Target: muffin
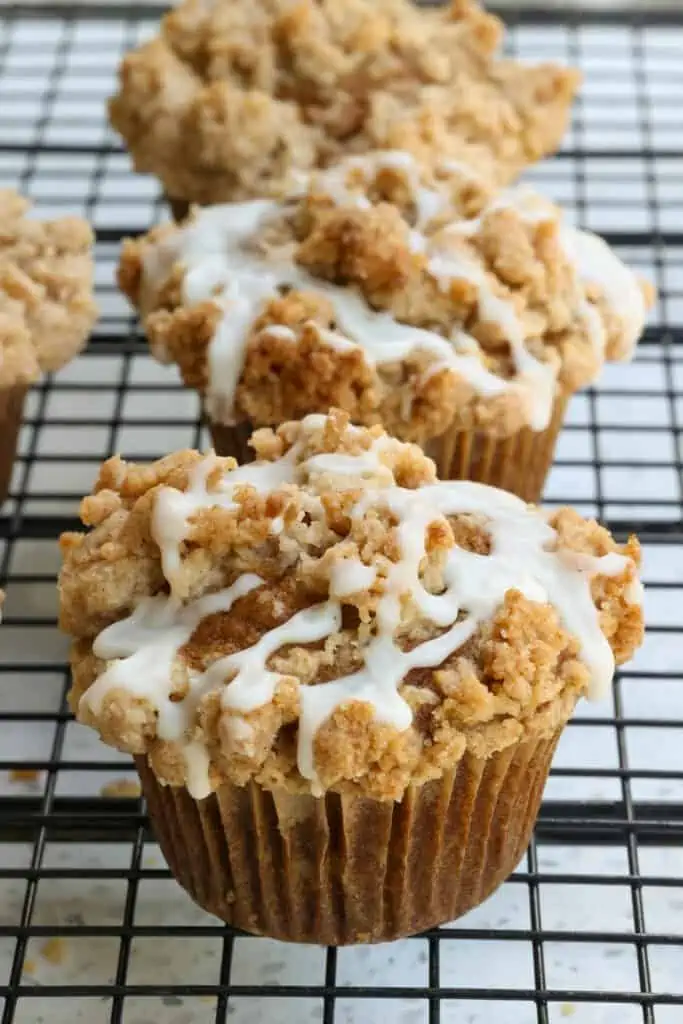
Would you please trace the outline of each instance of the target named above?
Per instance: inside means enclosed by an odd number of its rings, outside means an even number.
[[[616,664],[630,657],[643,635],[638,542],[617,545],[606,530],[567,508],[548,515],[505,492],[469,482],[438,482],[434,465],[417,446],[391,438],[379,428],[358,428],[339,412],[255,432],[252,441],[259,461],[237,468],[234,460],[184,450],[145,467],[109,459],[80,513],[89,532],[62,536],[61,626],[73,638],[71,707],[80,722],[96,728],[105,742],[134,755],[157,838],[176,878],[199,904],[233,926],[278,939],[333,944],[389,940],[455,919],[482,900],[510,874],[528,843],[556,743],[580,696],[605,696]]]
[[[530,65],[498,57],[503,25],[470,0],[456,0],[446,8],[424,10],[405,0],[237,0],[209,5],[202,0],[186,0],[163,18],[159,35],[127,55],[120,68],[119,92],[110,100],[110,121],[126,142],[137,170],[158,176],[178,216],[186,215],[188,202],[205,204],[281,195],[297,172],[323,166],[347,153],[412,144],[443,156],[466,159],[492,171],[498,184],[510,182],[526,166],[557,150],[579,80],[575,71],[550,64]]]
[[[218,454],[249,458],[246,441],[254,427],[270,426],[337,406],[363,425],[379,423],[399,438],[420,443],[435,460],[441,477],[470,479],[509,489],[528,500],[539,499],[569,395],[597,378],[605,359],[628,359],[644,325],[647,290],[598,237],[563,225],[559,209],[527,188],[493,191],[475,170],[449,160],[426,164],[404,149],[351,157],[312,177],[284,200],[262,200],[204,208],[182,226],[166,225],[123,245],[118,283],[140,313],[155,357],[178,365],[186,386],[199,390]]]
[[[76,216],[42,222],[26,218],[30,203],[11,190],[0,190],[0,432],[0,500],[4,500],[9,488],[26,393],[43,373],[59,369],[78,353],[85,343],[97,316],[93,295],[92,231],[86,222]]]

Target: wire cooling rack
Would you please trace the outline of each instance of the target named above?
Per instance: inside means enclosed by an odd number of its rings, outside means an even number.
[[[607,521],[620,536],[637,529],[644,543],[649,634],[641,653],[618,677],[610,702],[582,706],[562,739],[534,840],[516,873],[488,902],[455,924],[413,939],[378,947],[338,950],[289,946],[234,934],[194,907],[170,877],[148,830],[141,804],[112,794],[122,779],[133,779],[130,764],[71,721],[65,706],[66,648],[55,627],[56,536],[74,524],[78,498],[90,488],[99,461],[116,451],[140,460],[203,441],[194,397],[180,389],[173,373],[152,363],[112,278],[119,240],[164,216],[155,181],[131,175],[128,159],[107,129],[103,105],[122,52],[154,29],[156,15],[146,10],[5,10],[0,33],[0,184],[21,188],[45,215],[83,211],[96,227],[101,319],[85,357],[32,392],[10,499],[0,514],[0,574],[9,592],[0,648],[0,1024],[119,1024],[231,1022],[240,1024],[515,1024],[679,1024],[683,1019],[683,472],[682,460],[683,380],[683,16],[510,15],[509,49],[525,57],[566,60],[584,68],[585,84],[564,151],[528,176],[584,224],[600,231],[659,288],[659,302],[634,365],[609,368],[598,388],[574,400],[547,491],[549,503],[570,503]]]

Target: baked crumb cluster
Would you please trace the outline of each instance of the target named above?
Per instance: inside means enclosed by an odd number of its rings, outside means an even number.
[[[357,423],[381,423],[401,438],[423,442],[451,428],[481,428],[503,438],[526,426],[542,431],[549,423],[557,393],[571,393],[595,379],[606,359],[628,358],[644,326],[648,291],[598,237],[566,226],[558,208],[526,188],[496,191],[476,170],[452,159],[425,164],[406,150],[386,150],[347,159],[312,177],[285,201],[256,201],[199,210],[184,227],[164,226],[124,245],[119,271],[119,284],[143,316],[152,349],[160,360],[177,362],[186,384],[202,392],[207,410],[214,422],[271,425],[334,407],[345,409]]]
[[[550,64],[525,65],[496,56],[503,29],[498,19],[483,12],[474,0],[455,0],[445,9],[423,10],[404,0],[237,0],[212,5],[200,0],[187,0],[163,18],[160,35],[126,56],[121,66],[119,92],[110,102],[111,122],[124,138],[139,171],[156,173],[170,196],[205,204],[281,193],[295,172],[325,165],[344,154],[380,147],[411,147],[427,153],[467,158],[490,169],[500,183],[513,179],[523,167],[554,151],[560,142],[578,83],[577,72]]]
[[[548,516],[511,495],[478,484],[436,481],[433,463],[416,447],[390,438],[379,428],[354,428],[340,412],[254,433],[257,463],[237,469],[234,460],[184,450],[145,467],[113,458],[103,465],[94,493],[82,503],[81,517],[90,532],[62,536],[61,625],[73,637],[71,706],[79,720],[96,728],[107,744],[146,757],[160,780],[203,797],[225,780],[318,793],[351,787],[379,799],[399,799],[406,788],[449,771],[467,751],[483,758],[531,733],[549,733],[566,720],[580,694],[605,691],[615,666],[630,656],[642,639],[637,540],[619,547],[605,529],[566,508]]]
[[[97,311],[93,296],[92,231],[85,221],[77,217],[65,217],[52,221],[36,221],[25,216],[31,204],[11,190],[0,190],[0,388],[26,387],[40,377],[41,373],[59,369],[81,350],[96,319]]]

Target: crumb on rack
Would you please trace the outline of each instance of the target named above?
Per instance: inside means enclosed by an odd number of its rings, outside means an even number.
[[[29,784],[37,782],[39,779],[40,774],[37,769],[25,768],[14,768],[9,773],[9,779],[10,783],[23,784]]]
[[[41,955],[45,960],[54,965],[61,965],[66,961],[67,951],[65,940],[60,937],[53,937],[48,939],[41,949]]]
[[[141,794],[141,787],[139,781],[135,779],[122,778],[122,779],[113,780],[103,785],[100,791],[101,796],[107,798],[131,798],[138,799]]]

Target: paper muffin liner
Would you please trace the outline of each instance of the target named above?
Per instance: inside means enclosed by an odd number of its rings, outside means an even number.
[[[166,202],[170,208],[173,219],[176,223],[182,223],[187,217],[190,210],[190,204],[187,200],[179,199],[166,195]]]
[[[538,432],[526,427],[507,439],[498,439],[480,430],[450,430],[442,435],[423,444],[423,449],[435,461],[440,479],[475,481],[507,490],[530,502],[536,502],[540,499],[545,481],[552,464],[557,440],[563,424],[568,398],[562,394],[555,401],[551,420],[546,430]],[[251,424],[243,423],[231,426],[209,422],[214,448],[218,455],[235,457],[242,463],[254,461],[254,451],[247,443],[254,428]]]
[[[530,502],[536,502],[540,499],[547,476],[552,464],[557,440],[563,424],[568,400],[567,395],[561,394],[556,398],[549,426],[543,432],[524,428],[508,438],[498,439],[480,430],[451,430],[423,445],[425,451],[435,461],[440,479],[467,480],[483,483],[509,491]]]
[[[209,419],[208,424],[214,449],[218,456],[231,456],[235,458],[242,464],[254,461],[255,453],[253,449],[248,443],[255,428],[251,423],[243,422],[232,426],[216,423]]]
[[[401,803],[383,802],[359,795],[328,793],[322,797],[265,790],[253,782],[241,788],[227,782],[205,800],[195,801],[185,789],[161,786],[143,756],[136,759],[154,831],[174,876],[200,906],[236,928],[281,940],[334,945],[385,941],[409,935],[457,918],[490,895],[512,873],[528,844],[561,727],[553,733],[529,738],[485,759],[467,755],[445,777],[408,789]]]
[[[25,386],[17,386],[0,390],[0,436],[2,440],[0,447],[0,502],[5,500],[9,490],[17,448],[20,428],[22,423],[25,398],[28,390]]]

